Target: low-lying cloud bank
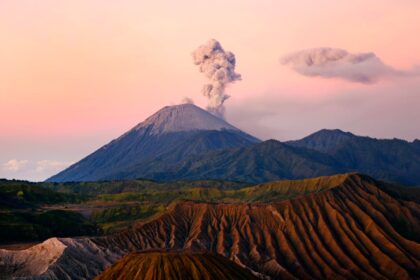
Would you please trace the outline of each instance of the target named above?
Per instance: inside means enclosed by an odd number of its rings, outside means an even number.
[[[29,161],[27,160],[22,160],[12,159],[8,161],[4,163],[3,162],[2,168],[3,170],[11,172],[16,172],[20,170],[26,166]]]
[[[281,64],[289,67],[295,71],[305,76],[313,77],[338,78],[353,82],[368,84],[374,83],[380,80],[392,77],[398,77],[418,75],[419,71],[414,70],[410,71],[404,71],[396,69],[384,63],[373,52],[352,54],[345,50],[333,48],[313,48],[292,53],[281,58]]]
[[[25,159],[12,159],[7,161],[0,165],[0,178],[16,179],[23,178],[28,178],[32,180],[39,181],[44,180],[49,177],[66,168],[73,164],[74,162],[67,161],[49,160],[43,160],[33,161]]]

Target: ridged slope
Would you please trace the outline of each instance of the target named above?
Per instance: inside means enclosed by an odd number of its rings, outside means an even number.
[[[400,189],[395,186],[383,184],[363,175],[351,174],[338,176],[320,178],[300,184],[298,182],[274,183],[276,191],[286,192],[295,185],[301,188],[302,194],[291,199],[268,203],[238,204],[185,202],[173,205],[164,213],[150,220],[138,224],[131,230],[110,236],[86,239],[59,239],[67,246],[62,255],[49,267],[48,271],[33,279],[44,279],[47,275],[52,279],[63,279],[67,277],[74,279],[90,278],[109,265],[119,256],[140,250],[161,249],[208,252],[221,255],[255,272],[278,279],[419,279],[420,271],[420,198],[418,189]]]
[[[296,179],[307,178],[324,175],[330,175],[341,173],[336,161],[327,155],[310,149],[293,147],[275,140],[269,140],[264,142],[238,148],[218,151],[214,151],[189,157],[184,160],[172,165],[164,165],[152,168],[145,174],[149,178],[156,178],[156,174],[164,173],[166,177],[162,179],[176,178],[185,179],[224,179],[258,183],[283,179]]]
[[[225,280],[246,280],[259,279],[246,270],[235,263],[219,255],[203,254],[198,253],[152,252],[143,252],[141,253],[132,253],[119,260],[95,279],[98,280],[124,280],[128,279],[133,280],[200,280],[204,279]]]
[[[318,193],[313,193],[293,199],[269,204],[213,204],[188,202],[176,205],[168,212],[152,221],[138,225],[134,231],[96,240],[101,246],[137,249],[162,248],[197,250],[205,250],[223,255],[256,271],[276,278],[327,279],[410,279],[418,277],[420,264],[420,207],[418,202],[394,198],[378,186],[377,182],[367,177],[353,174],[348,176],[340,185]]]

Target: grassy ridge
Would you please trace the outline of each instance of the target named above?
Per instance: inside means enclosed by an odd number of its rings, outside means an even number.
[[[104,233],[109,233],[113,232],[129,227],[131,223],[137,220],[147,218],[166,209],[165,205],[161,204],[147,203],[142,204],[120,206],[102,210],[98,210],[93,212],[90,219],[99,225],[102,229]]]
[[[322,191],[339,185],[347,178],[348,174],[301,180],[291,180],[277,181],[239,189],[222,189],[215,187],[211,187],[205,188],[201,187],[191,188],[184,188],[176,190],[158,190],[138,192],[124,192],[116,194],[103,194],[96,197],[97,199],[105,201],[145,201],[157,203],[169,203],[175,200],[188,200],[214,202],[267,202],[288,199],[304,194]]]
[[[198,187],[192,188],[184,187],[180,188],[156,189],[146,189],[142,191],[133,192],[133,191],[111,194],[103,194],[96,196],[96,199],[101,201],[122,203],[137,202],[142,204],[135,206],[126,206],[98,211],[93,214],[91,218],[100,225],[104,232],[108,233],[113,232],[129,227],[135,220],[147,218],[157,213],[165,211],[167,205],[180,200],[187,200],[203,202],[247,203],[260,202],[268,202],[289,199],[297,196],[315,192],[320,192],[332,188],[341,184],[349,175],[344,174],[330,177],[321,177],[296,181],[291,180],[279,181],[238,189],[233,189],[213,187]]]
[[[218,180],[204,180],[192,181],[184,180],[161,182],[143,179],[138,179],[136,180],[108,181],[86,182],[53,183],[46,182],[40,183],[42,187],[58,192],[62,193],[75,194],[92,197],[103,194],[115,194],[125,192],[146,192],[177,190],[187,188],[196,188],[200,187],[205,188],[236,189],[246,186],[248,184],[241,182],[234,182]]]

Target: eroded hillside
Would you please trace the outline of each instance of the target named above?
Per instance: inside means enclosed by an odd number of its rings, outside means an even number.
[[[276,279],[298,278],[305,279],[414,279],[419,278],[420,256],[420,207],[417,190],[403,191],[396,187],[383,184],[363,175],[352,174],[339,177],[335,176],[328,179],[329,184],[316,180],[319,184],[305,182],[273,183],[271,194],[286,192],[286,188],[297,190],[301,185],[301,193],[295,193],[292,198],[280,200],[276,202],[234,203],[208,203],[192,201],[174,204],[169,209],[150,220],[139,223],[133,229],[109,236],[95,238],[59,239],[67,246],[59,258],[39,277],[47,276],[58,279],[69,276],[75,279],[84,277],[92,278],[120,257],[130,252],[153,249],[170,249],[192,251],[205,251],[222,255],[254,272]],[[4,259],[5,251],[1,251],[3,267],[7,267],[8,261]],[[24,261],[20,266],[25,266]]]
[[[177,279],[190,280],[215,279],[222,280],[248,280],[259,279],[247,270],[224,257],[217,255],[199,253],[157,252],[144,252],[140,253],[132,253],[119,260],[95,279],[98,280],[124,280],[128,279],[137,280],[179,280]]]

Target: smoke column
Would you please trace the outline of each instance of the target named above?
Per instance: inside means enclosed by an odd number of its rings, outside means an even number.
[[[224,118],[225,109],[223,104],[230,96],[225,93],[226,86],[230,83],[241,79],[241,75],[235,72],[235,66],[236,62],[234,54],[228,51],[224,51],[219,42],[215,39],[211,39],[205,44],[197,48],[193,53],[193,58],[194,64],[199,66],[200,71],[209,79],[209,83],[203,86],[202,93],[209,99],[207,110],[218,117]]]

